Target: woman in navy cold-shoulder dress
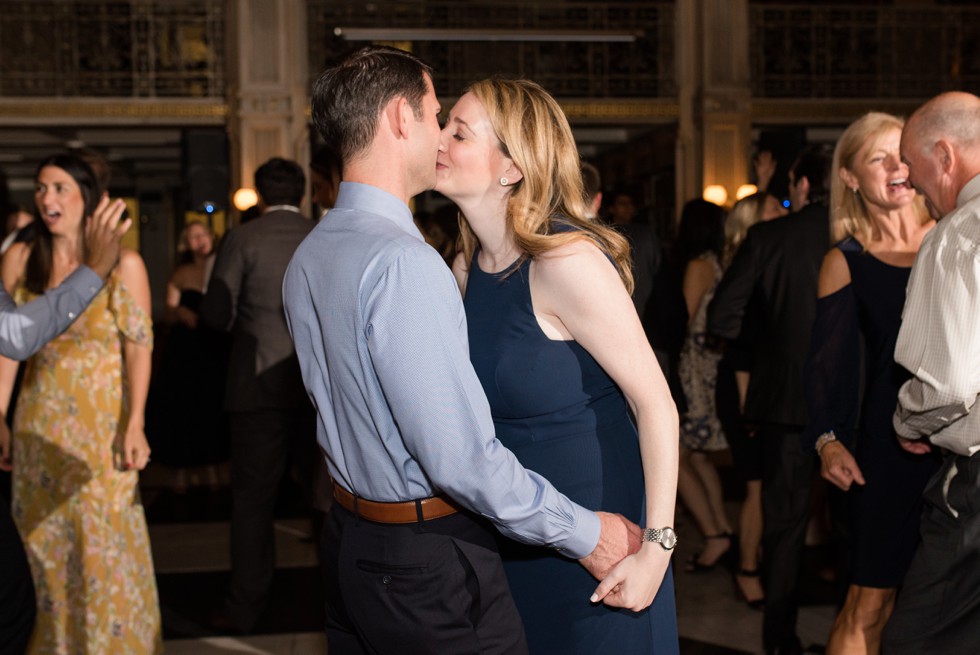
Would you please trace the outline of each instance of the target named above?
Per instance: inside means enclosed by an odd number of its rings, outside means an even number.
[[[809,424],[802,437],[818,450],[822,476],[849,494],[853,543],[853,564],[847,598],[835,622],[826,648],[829,655],[879,652],[881,634],[917,545],[922,490],[940,464],[936,455],[914,455],[902,449],[891,425],[900,386],[910,375],[893,360],[911,267],[924,235],[934,225],[908,181],[908,167],[900,161],[899,146],[903,121],[885,113],[870,113],[854,122],[839,139],[834,156],[831,202],[832,239],[840,242],[826,255],[819,278],[817,311],[807,369],[807,393]]]
[[[500,539],[505,569],[533,654],[678,653],[669,547],[673,521],[677,470],[678,417],[665,381],[632,304],[628,245],[616,232],[586,219],[579,160],[568,123],[554,99],[533,82],[494,79],[475,83],[456,103],[444,128],[437,163],[437,189],[461,209],[463,250],[452,266],[464,295],[472,361],[490,402],[498,438],[528,468],[546,477],[557,489],[587,508],[618,513],[650,529],[638,552],[614,567],[600,587],[582,566],[557,552]],[[589,602],[596,590],[601,602]]]

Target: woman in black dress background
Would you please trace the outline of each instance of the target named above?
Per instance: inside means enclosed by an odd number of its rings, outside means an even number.
[[[938,466],[936,457],[911,455],[900,447],[891,424],[900,385],[910,376],[893,359],[910,270],[924,235],[934,224],[908,180],[908,169],[898,155],[903,120],[887,114],[870,112],[848,127],[835,148],[831,197],[831,239],[838,244],[825,257],[819,276],[818,305],[806,375],[809,421],[803,440],[818,451],[823,477],[849,494],[853,543],[852,574],[846,600],[835,622],[827,645],[827,654],[878,653],[880,637],[918,541],[918,520],[922,490]]]
[[[216,465],[228,459],[229,449],[226,423],[222,408],[227,348],[227,338],[198,322],[198,308],[206,287],[215,252],[213,232],[204,223],[192,222],[185,227],[178,242],[178,264],[168,282],[164,323],[169,326],[149,401],[147,425],[155,460],[176,469],[175,491],[182,492],[203,472],[210,487],[215,488],[221,483]]]

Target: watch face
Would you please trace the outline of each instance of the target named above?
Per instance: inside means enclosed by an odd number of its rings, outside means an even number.
[[[669,550],[673,549],[677,542],[676,534],[672,528],[663,528],[660,542],[665,549]]]

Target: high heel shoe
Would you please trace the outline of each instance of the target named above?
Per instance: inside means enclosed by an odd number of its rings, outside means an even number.
[[[723,540],[727,541],[727,547],[716,558],[712,563],[703,563],[699,561],[703,551],[699,551],[693,554],[686,562],[685,571],[689,573],[699,573],[711,571],[721,562],[725,560],[729,556],[732,551],[734,541],[732,533],[722,533],[714,535],[709,535],[704,538],[707,540]]]
[[[733,575],[733,586],[735,598],[740,601],[745,603],[748,607],[754,610],[760,611],[764,608],[765,602],[765,598],[749,600],[746,594],[738,580],[739,576],[749,578],[759,578],[760,574],[758,569],[751,570],[745,569],[739,569]]]

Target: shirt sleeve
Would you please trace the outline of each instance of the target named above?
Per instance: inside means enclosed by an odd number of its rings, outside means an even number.
[[[454,280],[434,252],[432,258],[410,249],[398,256],[387,268],[365,303],[365,329],[370,355],[386,399],[408,452],[416,459],[433,484],[467,508],[488,518],[505,534],[520,541],[551,546],[577,559],[589,555],[598,542],[600,526],[598,517],[561,494],[544,478],[523,468],[512,453],[496,439],[486,397],[469,360],[464,309]]]
[[[59,285],[28,303],[18,307],[8,293],[0,285],[0,354],[12,359],[23,360],[28,358],[71,325],[103,287],[103,280],[91,269],[86,266],[80,266]]]
[[[854,450],[854,428],[858,417],[861,368],[860,329],[857,318],[857,307],[852,285],[849,284],[836,292],[817,300],[817,311],[812,333],[810,350],[807,359],[804,378],[808,423],[802,434],[803,449],[812,451],[820,435],[831,430],[849,450]]]
[[[960,244],[945,243],[941,248],[922,248],[910,279],[906,306],[896,348],[896,360],[914,375],[899,391],[899,402],[893,422],[898,435],[910,440],[933,435],[958,421],[972,411],[980,391],[980,296],[980,259],[971,241]]]

